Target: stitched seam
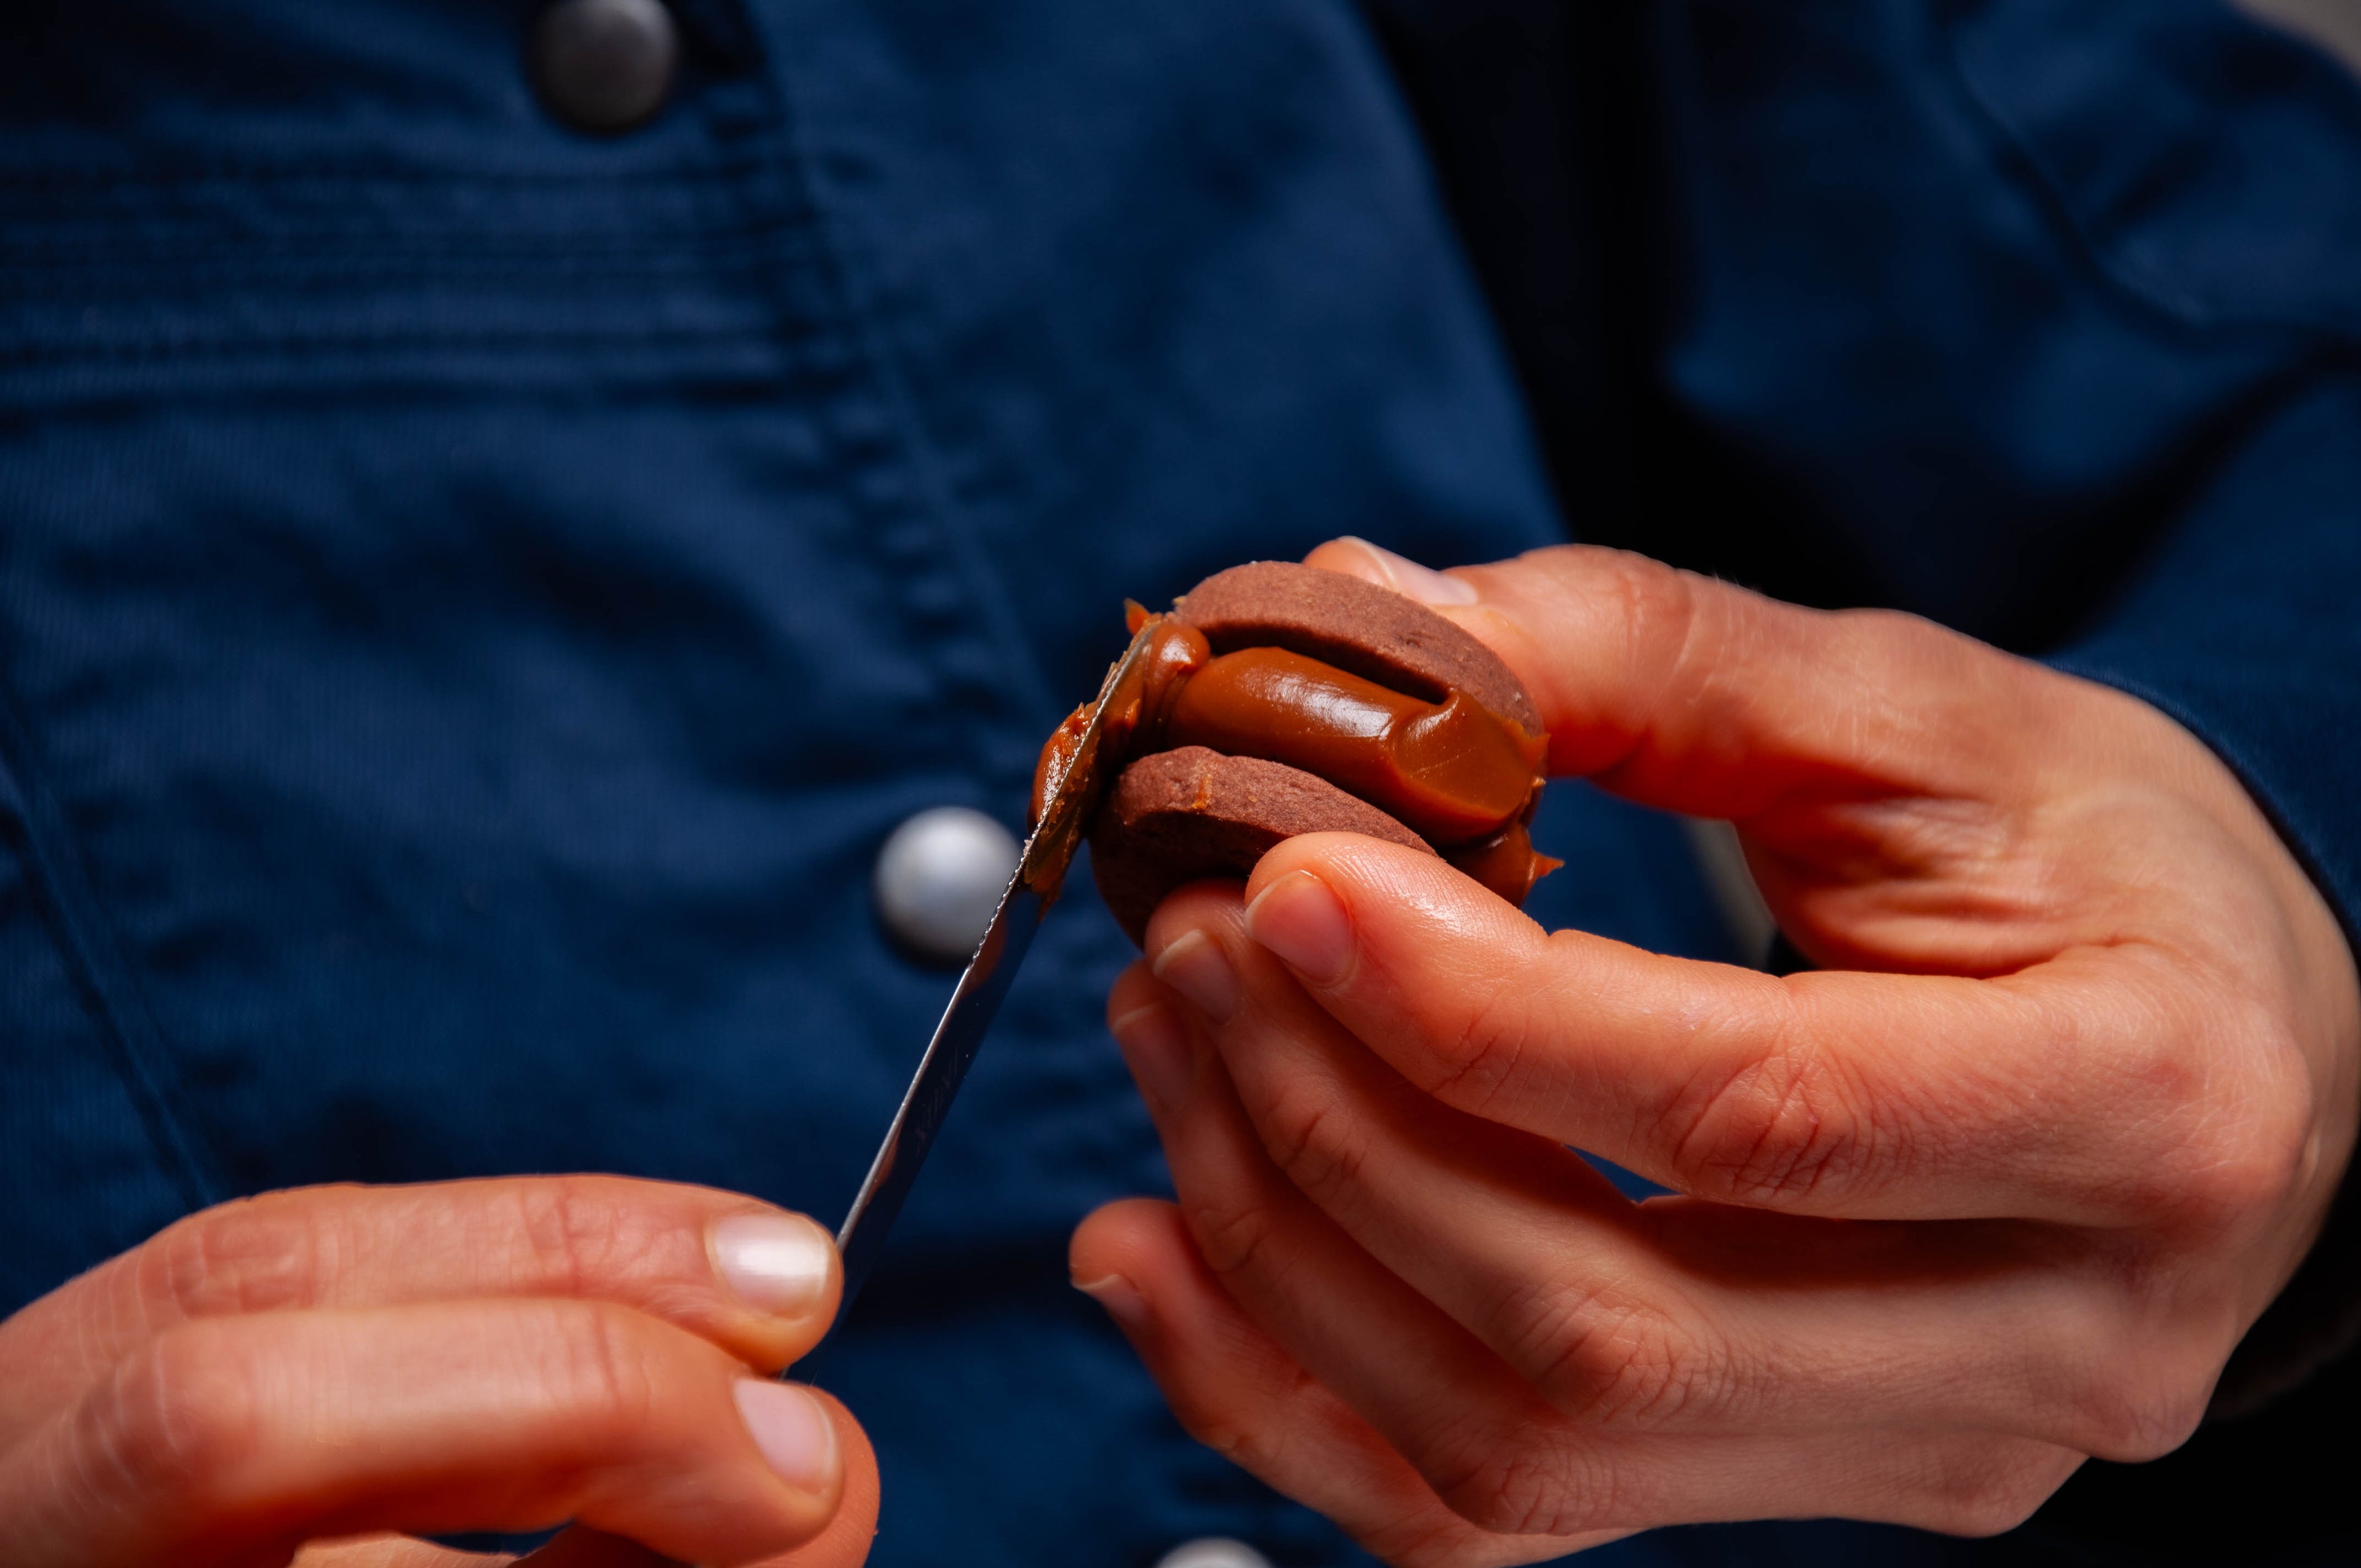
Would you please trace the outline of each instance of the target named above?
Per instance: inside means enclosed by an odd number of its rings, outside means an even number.
[[[0,191],[63,188],[86,192],[117,189],[148,191],[216,183],[315,183],[343,192],[375,183],[463,191],[473,185],[505,188],[522,184],[609,189],[618,184],[644,184],[673,190],[704,187],[724,195],[738,178],[764,171],[763,159],[751,157],[741,159],[703,159],[658,168],[564,170],[451,170],[389,165],[304,168],[292,166],[208,164],[176,170],[150,170],[107,166],[0,170]]]
[[[782,80],[783,69],[774,59],[761,75],[776,113],[780,139],[788,148],[790,172],[804,194],[821,266],[825,269],[863,361],[894,415],[906,461],[917,478],[927,513],[951,551],[966,592],[983,612],[1005,671],[1020,684],[1019,698],[1039,727],[1053,725],[1063,711],[1050,696],[1049,682],[1019,629],[1005,587],[983,550],[949,479],[920,402],[902,369],[895,341],[861,291],[835,216],[824,207],[815,182],[805,173],[814,166],[807,148],[802,144]],[[980,758],[993,755],[995,748],[983,747],[975,754]]]
[[[111,923],[88,883],[83,862],[58,807],[31,766],[29,736],[12,693],[0,688],[0,768],[19,808],[5,830],[24,864],[55,949],[110,1057],[112,1066],[133,1102],[158,1161],[189,1210],[202,1209],[220,1201],[222,1185],[209,1176],[195,1142],[168,1105],[156,1068],[162,1046],[151,1012],[128,970]]]
[[[404,269],[422,261],[439,263],[438,276],[512,277],[521,284],[609,280],[620,282],[710,275],[716,262],[753,269],[777,249],[758,237],[725,245],[703,244],[707,236],[683,234],[667,245],[611,246],[588,255],[580,248],[552,263],[544,247],[602,243],[602,236],[550,233],[516,236],[511,246],[486,246],[478,236],[422,237],[397,234],[284,236],[269,247],[183,246],[176,236],[158,239],[152,253],[126,255],[124,247],[78,243],[48,247],[16,243],[0,251],[0,271],[29,270],[34,275],[12,280],[12,292],[40,285],[42,270],[63,264],[82,269],[45,292],[47,297],[104,298],[104,291],[90,287],[91,274],[112,274],[117,283],[137,283],[155,277],[186,283],[199,269],[231,271],[235,280],[323,277],[366,284],[377,274],[415,280]],[[291,241],[313,247],[300,256],[289,256],[283,247]]]
[[[534,263],[534,273],[597,271],[598,265],[618,258],[692,270],[718,256],[763,254],[776,248],[776,227],[724,232],[692,225],[657,230],[553,226],[500,230],[455,224],[437,229],[296,224],[264,237],[226,238],[203,225],[129,225],[97,218],[88,237],[25,234],[23,227],[0,244],[0,264],[62,258],[107,264],[131,243],[153,247],[119,263],[126,269],[176,269],[192,261],[214,258],[284,269],[331,263],[341,266],[377,260],[395,247],[406,254]],[[600,246],[596,253],[547,254],[552,244]],[[291,256],[291,244],[309,247]]]
[[[743,325],[709,329],[665,329],[633,332],[611,328],[525,330],[455,328],[445,331],[410,331],[376,334],[331,330],[311,333],[229,334],[174,338],[163,334],[140,334],[144,341],[93,344],[81,340],[54,350],[29,345],[21,348],[6,345],[9,334],[0,334],[0,363],[70,363],[85,359],[165,359],[286,347],[419,345],[423,346],[611,344],[626,345],[679,343],[744,343],[750,334]]]

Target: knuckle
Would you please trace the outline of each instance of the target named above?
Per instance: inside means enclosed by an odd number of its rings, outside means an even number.
[[[1271,1159],[1296,1187],[1323,1205],[1353,1194],[1370,1150],[1366,1132],[1329,1087],[1291,1077],[1275,1091],[1262,1119],[1261,1133]]]
[[[1557,1283],[1538,1288],[1531,1304],[1512,1304],[1504,1321],[1526,1325],[1510,1346],[1510,1359],[1556,1409],[1598,1424],[1645,1427],[1670,1424],[1696,1408],[1719,1403],[1731,1380],[1728,1354],[1665,1308],[1611,1284],[1589,1281],[1572,1287]]]
[[[1184,1202],[1184,1217],[1204,1264],[1217,1277],[1226,1280],[1269,1265],[1269,1245],[1279,1223],[1277,1214],[1266,1205],[1248,1201],[1226,1203]]]
[[[2317,1091],[2300,1041],[2288,1023],[2267,1005],[2227,1003],[2220,987],[2185,985],[2176,979],[2140,987],[2127,996],[2126,1011],[2139,1020],[2114,1068],[2128,1154],[2116,1195],[2121,1211],[2132,1224],[2211,1233],[2243,1227],[2279,1212],[2304,1182],[2316,1157]]]
[[[1712,667],[1714,661],[1695,656],[1704,617],[1696,577],[1636,553],[1616,552],[1600,559],[1600,587],[1620,614],[1628,653],[1636,670],[1651,673],[1661,685],[1677,686],[1685,673]]]
[[[1191,1439],[1249,1472],[1257,1475],[1265,1474],[1269,1457],[1265,1452],[1265,1436],[1258,1424],[1229,1410],[1198,1406],[1176,1398],[1174,1414]]]
[[[1481,1539],[1475,1536],[1467,1520],[1446,1510],[1406,1505],[1407,1515],[1356,1530],[1356,1539],[1370,1554],[1395,1568],[1454,1568],[1457,1565],[1497,1562]]]
[[[592,1183],[580,1179],[562,1177],[531,1180],[516,1186],[514,1224],[536,1286],[567,1296],[588,1295],[592,1283],[606,1274],[611,1257],[641,1252],[645,1239],[628,1207],[609,1203]]]
[[[1918,1520],[1922,1528],[1950,1536],[1980,1539],[2005,1534],[2026,1521],[2048,1494],[2049,1487],[2037,1490],[2015,1484],[1994,1483],[1982,1486],[1959,1497],[1938,1499]]]
[[[1412,1076],[1418,1088],[1435,1099],[1473,1114],[1483,1115],[1506,1086],[1517,1077],[1532,1047],[1539,1018],[1545,1015],[1547,986],[1529,990],[1520,987],[1495,987],[1475,1000],[1474,1005],[1444,1019],[1432,1021],[1423,1033],[1427,1059]]]
[[[622,1182],[609,1176],[535,1177],[506,1183],[505,1206],[496,1205],[478,1222],[486,1229],[482,1249],[510,1255],[512,1284],[534,1294],[591,1299],[620,1292],[637,1299],[684,1299],[674,1292],[703,1293],[714,1278],[698,1217],[644,1183]]]
[[[2210,1393],[2210,1379],[2194,1379],[2177,1371],[2159,1377],[2153,1363],[2142,1362],[2094,1381],[2076,1402],[2073,1446],[2098,1458],[2123,1463],[2143,1463],[2169,1453],[2188,1441],[2203,1419]]]
[[[2201,1138],[2180,1183],[2178,1207],[2201,1228],[2216,1229],[2251,1223],[2255,1217],[2277,1212],[2301,1180],[2301,1139],[2291,1147],[2257,1127],[2227,1126],[2213,1129]]]
[[[634,1331],[634,1317],[628,1310],[598,1303],[549,1302],[544,1374],[554,1403],[578,1424],[581,1434],[602,1445],[609,1440],[653,1430],[661,1400],[662,1376],[650,1361],[646,1342]]]
[[[1191,1438],[1253,1474],[1266,1476],[1278,1473],[1284,1455],[1284,1426],[1260,1418],[1257,1412],[1218,1396],[1221,1387],[1191,1380],[1169,1387],[1176,1417]],[[1327,1392],[1309,1373],[1295,1367],[1288,1376],[1288,1387],[1276,1394],[1281,1405],[1295,1407],[1322,1402]]]
[[[2198,1224],[2210,1227],[2235,1226],[2278,1212],[2303,1181],[2314,1114],[2312,1097],[2298,1074],[2257,1069],[2238,1075],[2240,1080],[2198,1109],[2180,1165],[2180,1203]]]
[[[1937,1461],[1932,1478],[1920,1493],[1908,1522],[1943,1534],[1979,1538],[2001,1535],[2023,1524],[2073,1471],[2080,1456],[2022,1441],[1982,1444],[1968,1455],[1947,1455]]]
[[[2128,1244],[2088,1259],[2095,1288],[2076,1291],[2081,1305],[2052,1316],[2062,1335],[2039,1365],[2039,1385],[2054,1401],[2036,1435],[2062,1448],[2112,1461],[2138,1463],[2160,1457],[2183,1444],[2203,1420],[2218,1375],[2238,1338],[2239,1294],[2229,1277],[2191,1268],[2184,1258],[2151,1255]]]
[[[1811,1203],[1856,1183],[1894,1139],[1882,1132],[1825,1053],[1816,1050],[1794,1029],[1785,1029],[1724,1076],[1693,1085],[1667,1116],[1671,1164],[1692,1193],[1719,1201],[1764,1207],[1789,1207]]]
[[[231,1202],[194,1214],[165,1230],[141,1255],[141,1295],[163,1305],[173,1319],[187,1320],[273,1310],[317,1303],[359,1243],[336,1219],[312,1208],[266,1197]]]
[[[209,1333],[184,1329],[168,1332],[122,1363],[87,1395],[76,1412],[77,1443],[92,1489],[105,1497],[135,1497],[194,1513],[204,1500],[227,1490],[237,1470],[262,1442],[264,1400],[243,1359]]]
[[[1487,1421],[1448,1426],[1425,1444],[1414,1464],[1432,1489],[1451,1511],[1481,1530],[1499,1535],[1566,1535],[1611,1526],[1628,1516],[1625,1473],[1576,1445],[1554,1423],[1535,1419],[1505,1432]]]

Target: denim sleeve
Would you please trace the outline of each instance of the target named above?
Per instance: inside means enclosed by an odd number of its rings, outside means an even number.
[[[2157,706],[2199,735],[2241,778],[2323,890],[2352,943],[2361,929],[2361,363],[2331,364],[2300,378],[2251,416],[2251,431],[2092,629],[2050,661],[2059,668],[2124,689]],[[2326,1230],[2297,1277],[2241,1344],[2214,1397],[2215,1414],[2243,1414],[2293,1387],[2361,1341],[2361,1186],[2349,1172]]]

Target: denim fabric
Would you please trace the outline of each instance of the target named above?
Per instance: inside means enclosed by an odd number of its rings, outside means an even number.
[[[1647,255],[1648,295],[1597,299],[1636,482],[1588,485],[1556,437],[1513,302],[1484,296],[1379,42],[1346,0],[679,0],[688,63],[667,112],[623,138],[570,135],[535,105],[519,61],[532,5],[491,0],[32,0],[0,16],[0,833],[1,1305],[18,1304],[203,1201],[291,1183],[598,1168],[715,1183],[837,1217],[950,985],[895,954],[868,908],[870,859],[909,812],[952,801],[1017,821],[1036,744],[1121,641],[1121,598],[1165,599],[1213,568],[1355,532],[1437,563],[1496,557],[1576,532],[1632,542],[1820,602],[1894,602],[2091,668],[2180,712],[2243,769],[2349,913],[2357,885],[2356,682],[2352,92],[2315,60],[2199,5],[1662,4],[1634,30],[1654,203],[1643,223],[1565,232]],[[1166,1181],[1098,1008],[1128,949],[1081,880],[1041,938],[861,1310],[810,1367],[862,1415],[887,1474],[879,1564],[1148,1564],[1181,1538],[1239,1535],[1285,1566],[1365,1562],[1322,1524],[1186,1441],[1101,1314],[1065,1286],[1064,1237],[1093,1203]],[[1534,912],[1675,953],[1735,958],[1675,823],[1568,784],[1535,832],[1568,861]],[[1607,1561],[1780,1560],[1830,1538],[1776,1531],[1683,1532],[1610,1549]],[[1861,1562],[1949,1550],[1898,1532],[1852,1531]]]

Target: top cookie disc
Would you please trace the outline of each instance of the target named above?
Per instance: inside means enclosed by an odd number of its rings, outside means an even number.
[[[1537,736],[1543,730],[1538,710],[1520,681],[1498,655],[1469,633],[1421,603],[1355,576],[1290,563],[1259,561],[1230,568],[1203,580],[1175,605],[1173,619],[1203,633],[1216,654],[1257,645],[1288,649],[1411,696],[1440,702],[1454,689]]]

